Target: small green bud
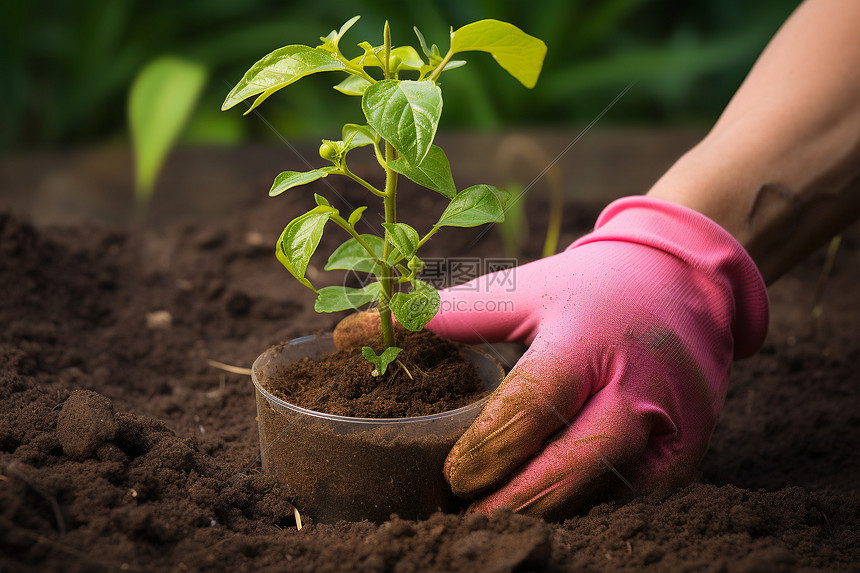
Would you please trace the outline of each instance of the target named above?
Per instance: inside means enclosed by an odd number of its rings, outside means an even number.
[[[319,149],[319,154],[322,159],[328,160],[333,162],[337,161],[340,151],[332,142],[327,141],[323,141]]]
[[[426,264],[420,259],[417,256],[413,256],[409,261],[407,265],[410,270],[413,271],[419,272],[425,268]]]

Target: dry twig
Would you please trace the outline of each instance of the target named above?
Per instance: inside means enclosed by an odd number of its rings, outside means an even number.
[[[251,369],[231,365],[210,359],[207,359],[207,364],[218,369],[228,372],[241,375],[251,376]]]

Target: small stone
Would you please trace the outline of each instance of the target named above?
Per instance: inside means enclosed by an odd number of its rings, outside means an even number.
[[[270,242],[271,241],[267,241],[263,234],[257,231],[249,231],[245,236],[245,241],[247,245],[254,247],[268,247]]]
[[[64,454],[74,459],[81,460],[95,456],[103,444],[111,443],[115,437],[117,428],[111,401],[106,397],[95,392],[83,390],[75,390],[67,399],[60,414],[57,427],[57,435],[62,447]]]
[[[172,317],[171,313],[165,310],[157,310],[146,314],[146,321],[147,327],[152,330],[162,330],[169,329],[172,324]]]

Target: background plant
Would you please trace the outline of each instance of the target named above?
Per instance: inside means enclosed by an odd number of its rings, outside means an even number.
[[[463,66],[465,61],[452,59],[456,54],[472,51],[487,51],[503,68],[528,88],[535,86],[546,52],[546,44],[510,24],[492,19],[478,21],[450,31],[450,46],[444,56],[436,45],[428,45],[418,29],[414,28],[423,56],[412,46],[392,46],[389,22],[385,22],[382,45],[359,42],[360,53],[351,59],[343,54],[339,44],[348,30],[359,20],[358,15],[320,40],[319,46],[291,45],[275,50],[257,62],[228,95],[221,109],[226,110],[251,97],[255,97],[246,114],[279,90],[310,74],[339,71],[347,76],[333,87],[344,95],[360,97],[366,124],[344,124],[341,140],[323,140],[318,154],[332,165],[305,172],[285,171],[276,177],[268,195],[276,196],[290,189],[334,174],[351,178],[384,202],[384,237],[361,233],[355,228],[367,206],[358,207],[346,218],[321,195],[313,194],[318,206],[288,223],[276,245],[276,256],[295,278],[318,294],[314,309],[320,312],[336,312],[378,301],[383,344],[388,349],[379,357],[368,348],[363,352],[381,374],[396,356],[392,313],[407,330],[419,331],[437,312],[440,298],[434,287],[416,277],[425,265],[416,253],[443,226],[470,227],[503,220],[507,193],[489,185],[476,185],[458,192],[444,151],[433,143],[444,104],[438,80],[443,72]],[[333,286],[316,289],[304,275],[328,222],[336,224],[351,236],[331,254],[325,268],[371,273],[377,279],[360,288]],[[412,225],[397,221],[397,182],[400,174],[450,200],[440,218],[422,235]],[[346,164],[349,151],[369,145],[386,176],[383,190],[354,174]],[[409,291],[396,292],[394,286],[409,283]]]
[[[123,0],[11,0],[0,3],[0,67],[4,88],[0,93],[0,151],[87,144],[125,137],[127,93],[134,77],[150,62],[167,53],[202,64],[209,72],[207,85],[181,137],[185,141],[233,144],[250,139],[275,138],[264,125],[217,112],[227,79],[241,76],[250,61],[291,37],[302,43],[316,39],[309,31],[331,28],[358,12],[367,19],[356,24],[355,32],[362,37],[374,32],[367,23],[389,17],[394,30],[405,30],[418,21],[427,37],[442,38],[449,24],[492,18],[514,22],[552,45],[538,91],[526,98],[516,85],[498,81],[501,76],[490,61],[470,61],[471,74],[447,78],[445,126],[488,129],[514,124],[586,124],[633,78],[641,79],[601,123],[711,124],[761,49],[798,0],[704,0],[696,3],[677,0],[537,0],[525,3],[508,0],[402,1],[392,13],[389,2],[374,0],[294,2],[211,0]],[[266,109],[267,119],[288,138],[319,137],[347,121],[351,110],[336,108],[335,94],[321,93],[312,78],[284,95]],[[302,100],[306,100],[301,115],[293,111]]]
[[[174,57],[164,56],[150,62],[135,79],[129,95],[129,122],[135,154],[135,195],[138,209],[142,211],[148,206],[156,180],[166,157],[192,113],[197,100],[202,92],[206,78],[206,71],[203,66],[195,62]]]
[[[543,210],[548,218],[541,257],[547,257],[556,253],[561,230],[564,201],[564,194],[561,170],[541,146],[529,138],[514,134],[502,139],[497,149],[495,162],[497,172],[507,179],[506,189],[513,195],[505,210],[506,218],[499,226],[507,257],[516,259],[521,255],[530,233],[526,212],[526,202],[536,183],[544,190],[548,200],[548,206]],[[513,176],[513,167],[523,163],[528,168],[526,173],[533,173],[531,181],[527,186]]]

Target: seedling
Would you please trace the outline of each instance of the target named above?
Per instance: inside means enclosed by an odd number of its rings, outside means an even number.
[[[489,185],[477,185],[458,191],[452,177],[449,162],[443,150],[433,143],[444,103],[439,82],[442,73],[466,64],[452,56],[467,51],[488,51],[501,66],[528,88],[535,86],[546,51],[546,44],[510,24],[488,18],[450,31],[450,47],[443,57],[437,45],[428,46],[418,28],[414,28],[424,57],[412,46],[392,46],[388,22],[384,25],[382,45],[359,42],[360,55],[348,59],[339,49],[343,36],[358,19],[358,15],[323,38],[319,46],[289,45],[274,51],[255,63],[228,95],[221,109],[226,110],[251,97],[257,96],[246,115],[275,92],[308,75],[321,72],[340,72],[347,76],[333,88],[349,96],[359,97],[366,124],[344,124],[340,140],[323,140],[318,155],[332,164],[306,172],[285,171],[276,177],[268,195],[277,196],[291,188],[333,175],[350,177],[382,201],[385,217],[381,234],[361,233],[355,228],[367,207],[361,206],[345,217],[325,198],[315,193],[316,207],[288,223],[276,244],[276,257],[299,282],[317,293],[316,312],[337,312],[377,301],[385,351],[378,357],[368,346],[363,352],[381,376],[397,354],[392,315],[408,330],[419,331],[437,313],[440,297],[435,288],[417,277],[425,265],[416,253],[442,226],[471,227],[503,220],[508,193]],[[305,274],[328,221],[340,227],[351,236],[330,255],[324,269],[369,273],[374,279],[362,288],[339,286],[315,288]],[[397,220],[397,186],[399,174],[451,201],[438,220],[423,235],[412,226]],[[369,146],[386,177],[382,190],[353,173],[346,163],[350,150]],[[409,291],[396,293],[395,286],[409,284]]]
[[[372,372],[372,376],[379,376],[384,375],[389,364],[395,360],[396,360],[397,355],[403,350],[397,347],[387,347],[378,357],[372,348],[366,346],[362,348],[362,354],[369,362],[373,364],[375,368]]]

